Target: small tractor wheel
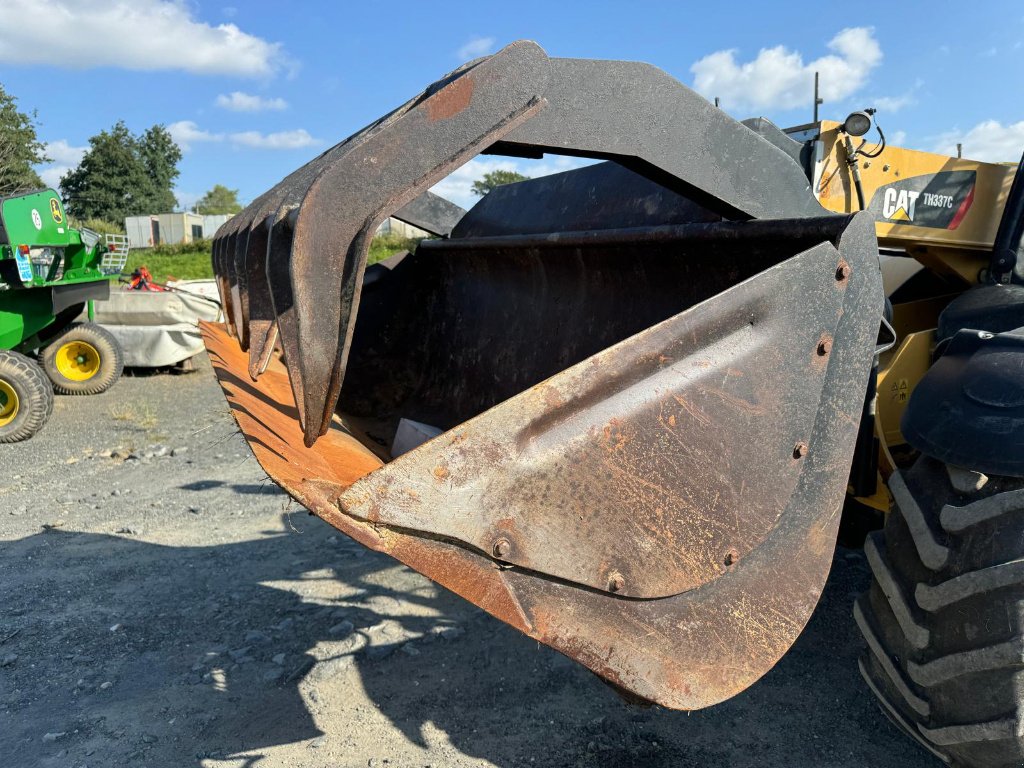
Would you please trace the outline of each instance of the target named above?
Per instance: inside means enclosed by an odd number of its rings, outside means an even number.
[[[91,323],[74,324],[55,338],[43,351],[41,357],[43,367],[57,393],[75,395],[91,395],[106,391],[120,378],[123,368],[123,353],[117,340],[110,332],[99,326]]]
[[[868,645],[859,662],[862,674],[891,720],[932,754],[955,766],[986,768],[1024,765],[1024,558],[1024,479],[978,476],[922,456],[908,471],[891,476],[889,486],[896,503],[883,532],[871,533],[864,547],[874,578],[871,589],[858,600],[853,614]]]
[[[12,443],[27,439],[40,430],[52,413],[54,398],[52,386],[37,363],[28,357],[12,351],[0,351],[0,443]]]

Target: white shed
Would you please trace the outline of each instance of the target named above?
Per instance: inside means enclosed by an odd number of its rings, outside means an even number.
[[[162,244],[189,243],[204,237],[204,216],[192,213],[165,213],[160,214],[126,217],[125,226],[131,248],[147,248]]]

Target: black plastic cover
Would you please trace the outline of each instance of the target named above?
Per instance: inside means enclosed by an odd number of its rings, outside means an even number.
[[[938,318],[937,339],[941,341],[952,337],[961,330],[966,328],[995,333],[1002,333],[1017,328],[1024,327],[1024,286],[1013,284],[989,284],[977,286],[966,291],[949,303]]]

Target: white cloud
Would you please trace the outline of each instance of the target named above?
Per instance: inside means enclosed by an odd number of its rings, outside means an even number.
[[[881,97],[877,97],[867,100],[871,106],[876,107],[884,113],[894,113],[906,107],[917,103],[916,94],[924,85],[924,80],[919,78],[914,81],[911,88],[900,95],[895,96]]]
[[[899,96],[891,97],[878,97],[872,100],[872,105],[883,112],[890,113],[894,113],[909,105],[916,103],[916,99],[910,93]]]
[[[230,134],[229,138],[235,145],[261,149],[297,149],[322,144],[321,140],[313,137],[304,129],[263,134],[257,131],[249,131]]]
[[[897,130],[888,137],[888,142],[894,146],[900,147],[905,146],[907,135],[905,131],[901,130]]]
[[[709,55],[692,64],[695,90],[710,99],[720,96],[723,109],[786,109],[812,104],[814,72],[820,72],[820,93],[826,103],[842,100],[859,90],[864,84],[869,73],[881,62],[883,54],[871,28],[856,27],[842,30],[826,44],[833,53],[806,63],[800,53],[781,46],[762,49],[752,61],[737,63],[735,50],[722,50]]]
[[[39,168],[38,172],[43,181],[48,187],[57,188],[62,176],[80,163],[83,156],[88,147],[86,146],[78,147],[70,145],[65,139],[46,143],[45,153],[50,159],[51,164]]]
[[[192,4],[174,0],[20,0],[4,0],[0,5],[0,28],[18,33],[0,35],[0,62],[23,65],[43,64],[74,68],[117,67],[141,71],[182,70],[197,74],[220,74],[242,76],[266,76],[291,66],[280,45],[246,33],[230,22],[213,26],[194,18]]]
[[[217,106],[231,111],[242,112],[279,111],[287,109],[288,105],[283,98],[267,98],[238,91],[235,91],[228,95],[222,94],[218,96],[215,102]]]
[[[50,159],[54,163],[72,166],[77,166],[88,149],[87,145],[79,147],[70,145],[66,140],[62,139],[46,144],[45,153]]]
[[[533,178],[569,170],[590,164],[594,161],[566,156],[546,155],[542,160],[528,160],[487,156],[479,156],[457,169],[431,189],[431,191],[467,209],[480,200],[471,190],[473,182],[482,178],[485,174],[498,170],[514,171]]]
[[[217,142],[224,140],[224,134],[214,133],[200,129],[194,121],[182,120],[168,125],[167,129],[173,139],[183,152],[190,151],[194,143]]]
[[[462,61],[466,61],[478,58],[489,54],[493,52],[496,40],[492,37],[478,37],[472,38],[459,48],[456,53],[456,57]]]
[[[227,142],[236,147],[278,150],[296,149],[323,144],[322,140],[315,138],[305,129],[298,129],[264,134],[256,130],[228,133],[218,133],[200,128],[193,120],[181,120],[168,125],[167,130],[183,152],[191,151],[192,145],[199,143]]]
[[[963,146],[963,157],[972,159],[993,162],[1015,162],[1020,159],[1024,145],[1024,120],[1004,126],[997,120],[985,120],[965,132],[956,130],[945,133],[938,137],[933,147],[934,152],[952,156],[956,156],[956,144],[960,142]]]

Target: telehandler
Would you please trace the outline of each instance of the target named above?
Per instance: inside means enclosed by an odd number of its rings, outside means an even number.
[[[1022,170],[868,143],[872,112],[781,131],[763,119],[739,123],[669,76],[646,63],[550,58],[535,43],[522,41],[467,64],[285,178],[217,232],[212,256],[228,322],[203,329],[213,364],[237,422],[265,471],[298,501],[367,547],[388,553],[525,633],[579,661],[631,698],[679,709],[704,708],[737,694],[766,673],[795,641],[820,598],[840,529],[875,528],[864,544],[876,580],[853,610],[866,642],[861,671],[888,716],[934,755],[956,765],[989,767],[1021,764],[1024,559],[1024,277],[1019,256],[1024,213]],[[608,161],[495,189],[465,213],[428,192],[456,167],[485,152],[528,158],[553,153]],[[380,223],[392,214],[433,233],[411,253],[367,268],[367,246]],[[886,296],[879,256],[905,279]]]

